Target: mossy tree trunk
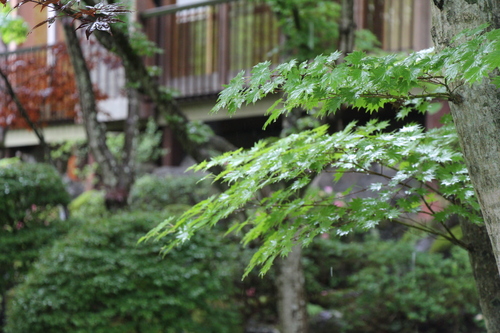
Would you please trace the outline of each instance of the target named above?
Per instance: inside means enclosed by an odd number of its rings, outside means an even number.
[[[499,273],[500,253],[500,91],[487,79],[482,82],[471,85],[456,86],[456,92],[461,98],[449,104],[457,130],[469,173],[477,195],[485,221],[485,228],[462,222],[465,241],[469,248],[469,254],[479,293],[480,301],[489,332],[500,332],[500,277]],[[436,47],[441,49],[452,45],[453,37],[464,29],[475,28],[486,23],[492,28],[500,28],[500,2],[496,0],[434,0],[432,36]],[[499,74],[492,72],[491,77]]]
[[[106,202],[109,208],[115,208],[125,206],[127,201],[128,194],[135,178],[134,176],[135,169],[134,164],[137,141],[139,110],[138,106],[133,103],[129,106],[128,114],[125,125],[125,139],[124,152],[120,161],[112,154],[106,142],[106,128],[104,124],[97,119],[97,105],[89,70],[87,65],[77,36],[73,25],[70,21],[66,21],[63,26],[69,55],[74,69],[76,78],[80,104],[84,122],[84,125],[90,150],[99,167],[106,190]],[[132,98],[131,101],[136,100]]]

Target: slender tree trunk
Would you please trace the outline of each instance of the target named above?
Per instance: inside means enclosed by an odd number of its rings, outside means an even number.
[[[355,35],[356,25],[354,19],[354,0],[342,0],[341,6],[341,20],[339,28],[339,50],[341,50],[343,54],[342,58],[346,55],[352,52],[354,48]]]
[[[5,146],[6,138],[8,130],[8,126],[2,127],[0,125],[0,159],[6,157],[6,148]]]
[[[122,158],[119,162],[108,148],[106,141],[106,130],[105,125],[97,120],[97,106],[89,71],[79,41],[72,24],[66,22],[64,29],[68,50],[75,73],[79,95],[80,104],[83,116],[88,142],[93,156],[98,164],[106,190],[106,203],[108,208],[117,208],[126,205],[128,195],[135,178],[135,158],[137,143],[139,112],[139,105],[137,93],[133,88],[128,89],[129,101],[129,107],[124,129],[125,139]]]
[[[105,125],[97,120],[97,108],[95,96],[89,70],[86,64],[85,59],[79,41],[72,24],[66,21],[63,25],[68,51],[74,70],[77,83],[80,104],[84,122],[88,143],[93,156],[98,164],[102,174],[104,184],[108,188],[115,188],[118,183],[117,174],[118,163],[106,144],[106,130]]]
[[[465,240],[470,248],[469,254],[478,290],[483,314],[487,323],[488,332],[500,332],[500,274],[500,145],[500,91],[486,79],[481,83],[463,86],[456,89],[461,98],[449,104],[469,172],[479,201],[485,222],[485,228],[465,222],[461,222]],[[490,24],[491,28],[500,28],[500,2],[495,0],[435,0],[433,8],[433,27],[431,32],[435,45],[439,50],[450,45],[454,36],[465,28],[475,28],[485,23]]]
[[[287,256],[279,259],[276,264],[277,274],[276,283],[278,294],[278,310],[280,333],[307,333],[309,324],[308,320],[307,305],[307,301],[305,289],[305,281],[303,269],[301,262],[302,256],[302,249],[300,245],[296,245]],[[302,110],[294,109],[282,121],[283,127],[282,136],[286,136],[292,133],[299,131],[297,127],[298,121],[302,115]],[[301,192],[298,196],[303,195]]]
[[[280,332],[285,333],[308,333],[308,324],[307,305],[304,284],[305,280],[301,263],[302,255],[302,249],[300,245],[296,245],[287,257],[281,258],[276,263],[278,272],[276,281],[278,293],[278,311],[280,322]]]

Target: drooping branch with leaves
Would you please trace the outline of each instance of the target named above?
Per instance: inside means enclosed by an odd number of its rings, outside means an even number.
[[[247,267],[247,272],[262,264],[261,272],[266,272],[277,257],[287,255],[296,244],[307,246],[316,235],[331,232],[341,235],[357,230],[369,230],[383,221],[391,221],[440,236],[467,250],[476,269],[475,276],[482,300],[483,311],[491,327],[497,326],[492,290],[500,286],[498,274],[490,274],[495,265],[492,248],[482,224],[482,214],[474,192],[453,125],[449,123],[441,128],[426,132],[418,125],[410,125],[393,132],[384,132],[388,124],[374,120],[363,126],[352,124],[342,131],[331,134],[326,126],[288,136],[272,143],[262,141],[249,150],[228,153],[198,165],[195,170],[208,170],[216,166],[225,167],[224,173],[208,176],[228,184],[229,189],[198,204],[177,219],[167,219],[143,239],[159,239],[173,234],[164,250],[168,250],[190,239],[193,234],[243,210],[249,213],[245,221],[234,223],[227,232],[243,233],[244,244],[259,238],[263,242]],[[413,53],[406,57],[395,55],[377,57],[355,52],[346,57],[343,63],[337,64],[339,52],[302,63],[292,60],[273,69],[266,63],[255,66],[249,78],[240,73],[220,95],[215,111],[224,109],[232,113],[244,105],[253,103],[270,94],[282,96],[268,111],[269,118],[266,125],[298,107],[319,118],[334,113],[344,105],[366,110],[374,115],[382,107],[390,105],[399,110],[396,117],[403,118],[411,111],[426,112],[436,108],[436,98],[458,104],[463,101],[456,88],[479,82],[499,67],[500,30],[485,31],[485,26],[464,32],[455,38],[469,40],[438,52],[431,49]],[[370,175],[376,179],[368,188],[353,188],[340,194],[320,195],[313,191],[307,191],[305,196],[295,196],[310,183],[313,177],[322,172],[332,173],[337,181],[347,173],[355,172]],[[448,221],[452,215],[460,220],[465,237],[461,239],[451,231]],[[290,186],[276,190],[272,185],[286,181]],[[500,81],[496,76],[492,81],[499,85]],[[271,195],[260,196],[264,190]]]

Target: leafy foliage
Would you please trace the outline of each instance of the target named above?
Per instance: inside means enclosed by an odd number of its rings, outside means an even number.
[[[228,232],[245,231],[244,244],[262,238],[263,244],[251,260],[247,272],[257,265],[263,265],[262,272],[266,272],[276,257],[290,252],[294,244],[308,245],[315,236],[333,229],[341,236],[355,230],[368,230],[386,219],[442,236],[455,244],[462,245],[445,223],[451,215],[459,215],[473,223],[482,223],[482,218],[452,124],[427,132],[417,125],[409,125],[391,133],[384,133],[387,123],[374,120],[363,126],[350,125],[340,132],[329,134],[326,126],[288,136],[273,143],[259,142],[251,150],[230,152],[198,165],[195,169],[206,171],[215,166],[222,166],[226,170],[212,179],[229,184],[229,189],[198,204],[178,219],[167,219],[143,239],[159,239],[173,233],[177,237],[163,249],[167,251],[188,240],[200,228],[213,226],[219,221],[243,209],[250,213],[245,221],[233,225]],[[403,57],[392,55],[378,57],[368,56],[361,52],[353,52],[340,64],[336,64],[339,52],[307,62],[290,61],[271,69],[269,62],[254,66],[251,77],[246,80],[241,72],[221,94],[215,110],[224,108],[233,113],[244,104],[253,103],[267,95],[279,92],[284,95],[269,110],[269,123],[298,107],[321,117],[333,113],[344,104],[374,112],[388,103],[400,109],[398,117],[403,117],[412,110],[427,112],[435,98],[443,98],[459,104],[462,98],[455,92],[457,86],[476,82],[499,66],[496,55],[500,48],[499,30],[486,31],[482,28],[464,33],[475,36],[471,40],[436,53],[432,50],[425,50]],[[354,188],[343,193],[320,196],[307,189],[313,177],[322,172],[331,172],[337,181],[346,173],[353,172],[377,176],[379,180],[366,189],[356,189],[371,193],[364,197],[357,196]],[[434,224],[423,223],[422,215],[429,216]],[[445,202],[438,210],[438,202]]]
[[[338,48],[339,32],[339,22],[341,11],[341,6],[338,2],[331,1],[289,0],[285,1],[281,0],[265,0],[265,2],[276,15],[281,30],[287,38],[281,47],[281,51],[285,54],[287,58],[293,57],[300,60],[308,60],[318,55],[333,52]],[[356,49],[365,51],[370,50],[374,50],[379,43],[376,37],[369,30],[359,30],[355,35]]]
[[[28,28],[26,24],[23,19],[9,15],[11,10],[10,6],[6,6],[0,7],[0,37],[4,43],[8,43],[13,42],[17,44],[22,43],[26,38],[28,32]]]
[[[437,53],[430,49],[417,52],[404,57],[393,54],[379,57],[367,56],[364,52],[356,51],[347,56],[342,64],[335,63],[341,54],[337,52],[316,57],[313,61],[298,62],[294,60],[284,63],[272,69],[269,62],[262,63],[254,67],[251,78],[245,78],[242,73],[235,77],[221,94],[214,111],[225,109],[231,114],[244,105],[253,103],[272,93],[282,93],[283,97],[268,110],[270,116],[268,122],[275,121],[281,114],[286,114],[295,108],[301,108],[320,117],[335,112],[344,104],[374,112],[388,103],[401,109],[399,116],[403,117],[411,110],[427,111],[433,99],[440,98],[460,103],[460,96],[455,93],[456,87],[466,83],[474,83],[486,76],[500,65],[498,58],[500,47],[499,29],[485,32],[483,27],[477,31],[469,31],[464,33],[473,34],[475,38]]]
[[[43,211],[46,206],[50,207],[68,204],[70,199],[68,194],[57,171],[51,165],[41,164],[31,164],[18,162],[9,164],[0,167],[0,216],[2,216],[2,229],[10,230],[26,222],[28,218]]]
[[[207,198],[211,193],[211,184],[207,181],[201,181],[201,177],[196,175],[188,176],[169,176],[163,177],[152,175],[145,175],[135,181],[128,199],[131,209],[139,209],[147,211],[152,210],[162,210],[166,205],[178,204],[193,205]]]
[[[363,241],[356,241],[344,242],[335,237],[318,237],[305,252],[304,266],[306,274],[308,292],[311,300],[325,309],[334,309],[341,313],[341,317],[330,321],[330,326],[336,324],[339,332],[347,333],[354,332],[483,332],[482,324],[474,319],[480,311],[474,281],[466,251],[455,247],[448,256],[416,251],[414,237],[405,237],[400,240],[381,240],[375,232],[364,237]]]
[[[232,267],[228,262],[236,253],[233,245],[227,245],[214,233],[200,235],[185,247],[177,249],[165,260],[158,256],[159,244],[144,244],[136,246],[137,238],[152,226],[155,221],[175,212],[167,212],[163,214],[141,213],[128,213],[118,214],[108,219],[86,221],[73,229],[65,238],[57,241],[52,248],[45,251],[24,283],[14,290],[6,332],[104,332],[108,333],[133,331],[152,332],[235,332],[238,323],[237,308],[230,303]]]
[[[368,230],[382,221],[388,220],[415,227],[436,234],[441,234],[455,243],[461,244],[447,228],[446,222],[450,215],[458,214],[475,223],[481,222],[481,216],[458,145],[456,135],[451,125],[425,132],[417,125],[406,126],[393,133],[380,132],[388,124],[372,121],[365,126],[356,127],[352,124],[343,131],[328,135],[326,126],[292,135],[270,144],[259,142],[251,150],[228,153],[196,167],[205,170],[217,165],[224,166],[226,170],[213,179],[227,183],[230,187],[225,193],[210,198],[198,204],[177,220],[167,220],[151,231],[148,237],[160,238],[171,233],[177,234],[177,239],[168,245],[167,250],[188,239],[196,231],[205,226],[211,226],[241,209],[249,209],[253,212],[246,221],[233,225],[231,232],[249,228],[243,239],[245,244],[262,237],[265,241],[250,263],[249,269],[258,264],[264,264],[263,272],[267,270],[276,256],[287,254],[296,242],[307,246],[316,235],[326,232],[333,228],[340,236],[355,230]],[[314,176],[323,171],[330,172],[337,181],[346,173],[353,172],[375,176],[379,181],[372,184],[369,189],[349,189],[340,195],[333,193],[321,196],[315,191],[296,197],[299,192],[305,190]],[[433,228],[418,220],[418,213],[432,216],[440,228]],[[440,200],[448,201],[442,210],[433,210],[433,205]],[[291,185],[278,189],[272,187],[285,180]],[[359,190],[370,192],[366,197],[355,197]],[[436,179],[441,183],[439,187],[431,185]],[[262,192],[270,194],[264,197],[260,196]]]
[[[153,118],[149,118],[146,125],[144,132],[140,133],[137,138],[138,142],[136,154],[135,155],[137,164],[149,162],[153,161],[166,154],[165,150],[161,148],[162,133],[158,130],[158,126]],[[125,134],[122,132],[118,133],[107,133],[106,143],[110,150],[119,162],[121,161],[123,154],[123,149],[125,141]]]
[[[71,222],[54,219],[40,218],[34,218],[27,224],[20,228],[8,229],[3,228],[0,232],[0,273],[2,278],[0,280],[0,291],[3,297],[6,291],[22,281],[23,277],[27,274],[33,262],[38,259],[42,248],[50,244],[58,238],[67,233],[72,225]]]

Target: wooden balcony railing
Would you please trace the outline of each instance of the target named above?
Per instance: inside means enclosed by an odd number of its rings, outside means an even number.
[[[72,66],[64,42],[54,45],[20,49],[13,52],[0,53],[0,67],[7,75],[10,82],[34,123],[42,125],[57,122],[79,122],[78,107],[78,95]],[[108,99],[120,96],[125,82],[123,70],[116,58],[103,50],[96,42],[85,42],[84,52],[88,59],[98,59],[98,61],[88,61],[91,76],[98,99]],[[24,120],[20,117],[16,107],[12,102],[5,89],[5,82],[0,79],[0,126],[8,126],[12,128],[26,127]]]
[[[276,18],[267,6],[256,1],[240,0],[212,0],[198,2],[183,6],[173,5],[149,9],[139,13],[148,37],[157,43],[164,52],[146,60],[148,64],[157,66],[161,69],[159,77],[160,83],[174,90],[180,98],[215,95],[241,70],[249,71],[255,64],[269,59],[276,65],[281,60],[278,50],[282,40]],[[0,66],[7,72],[15,88],[22,93],[30,89],[38,91],[39,96],[28,106],[39,110],[38,122],[61,121],[73,121],[77,118],[76,105],[69,97],[77,93],[68,56],[63,56],[62,46],[32,48],[8,53],[0,53]],[[356,21],[359,28],[369,29],[379,37],[384,49],[391,51],[426,48],[430,46],[429,28],[430,24],[430,5],[428,1],[412,0],[355,0]],[[125,79],[123,70],[117,61],[102,51],[98,45],[86,42],[84,49],[89,57],[101,59],[92,65],[91,75],[96,87],[110,99],[121,97]],[[52,88],[51,82],[57,82],[64,79],[66,83],[59,94],[59,99],[43,100],[43,96]],[[6,98],[0,98],[0,117],[6,114]],[[35,80],[47,66],[50,70],[44,80]],[[102,52],[97,56],[91,56],[97,52]]]
[[[150,60],[149,64],[158,66],[163,69],[160,78],[161,83],[177,92],[179,97],[192,97],[219,93],[224,85],[241,70],[249,70],[258,63],[269,59],[278,64],[279,56],[276,50],[281,39],[276,19],[268,7],[255,1],[216,0],[214,1],[203,1],[185,6],[173,5],[142,11],[141,16],[147,35],[165,51]]]
[[[276,18],[268,7],[255,1],[241,0],[200,1],[186,5],[171,5],[144,10],[140,15],[148,37],[159,45],[165,52],[149,60],[149,65],[159,66],[162,70],[160,83],[177,91],[179,97],[192,97],[216,93],[220,91],[223,84],[225,84],[241,70],[250,70],[254,64],[270,59],[274,64],[279,62],[278,50],[281,39]],[[356,19],[358,28],[371,30],[380,40],[384,49],[390,51],[416,50],[431,47],[429,30],[430,26],[430,5],[428,1],[412,0],[355,0]]]

